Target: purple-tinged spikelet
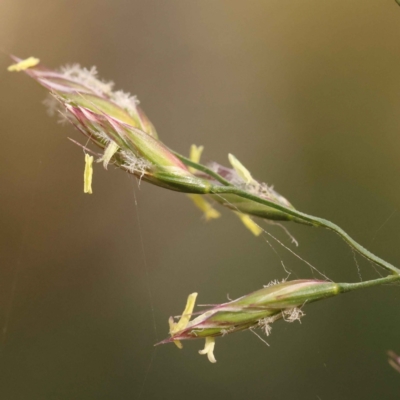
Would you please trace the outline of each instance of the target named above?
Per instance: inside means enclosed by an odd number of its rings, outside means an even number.
[[[270,324],[281,318],[288,322],[299,320],[304,314],[301,309],[305,304],[336,295],[341,291],[337,283],[314,280],[295,280],[269,285],[264,288],[235,300],[215,306],[190,321],[190,316],[193,315],[194,300],[197,294],[189,296],[188,303],[180,321],[176,323],[170,317],[170,337],[158,344],[163,344],[171,342],[179,343],[183,340],[197,339],[201,338],[206,339],[206,346],[207,350],[204,354],[210,352],[210,357],[214,347],[209,343],[214,343],[214,337],[223,336],[231,333],[260,327],[269,335],[271,328]],[[211,359],[215,360],[212,354]]]
[[[23,71],[49,91],[49,96],[45,102],[51,114],[58,113],[62,122],[69,122],[92,142],[98,146],[102,151],[96,161],[101,161],[105,168],[112,164],[146,181],[165,188],[190,194],[193,201],[204,212],[207,220],[216,218],[220,215],[204,197],[193,196],[193,194],[209,194],[212,199],[236,212],[246,227],[256,235],[262,234],[262,229],[251,220],[249,215],[274,220],[293,220],[291,214],[237,195],[228,193],[220,194],[221,181],[210,174],[188,167],[184,157],[179,156],[161,142],[154,127],[141,108],[136,97],[122,91],[115,91],[113,82],[107,82],[99,79],[96,68],[83,68],[76,64],[64,67],[57,71],[49,69],[40,64],[38,59],[32,58],[23,60],[13,57],[18,62],[8,69],[15,71]],[[230,188],[240,189],[281,206],[293,209],[290,203],[271,187],[253,179],[250,173],[231,153],[229,159],[233,169],[225,168],[213,163],[208,171],[214,171],[223,179]]]

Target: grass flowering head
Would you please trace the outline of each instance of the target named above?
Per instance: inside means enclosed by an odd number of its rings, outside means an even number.
[[[301,309],[305,304],[338,294],[339,290],[338,285],[332,282],[313,280],[296,280],[273,284],[232,301],[214,306],[190,321],[190,317],[193,315],[194,302],[198,293],[190,295],[185,309],[179,321],[175,323],[173,317],[169,319],[170,329],[170,336],[159,344],[174,342],[181,348],[180,340],[206,339],[206,346],[203,354],[209,354],[210,361],[215,362],[213,354],[215,337],[249,329],[260,327],[269,335],[271,328],[270,324],[281,318],[288,322],[299,320],[304,313]]]
[[[113,83],[100,80],[97,76],[97,72],[95,68],[88,69],[75,65],[64,67],[57,71],[51,70],[42,66],[36,58],[34,63],[15,59],[18,63],[10,67],[12,71],[23,71],[44,87],[50,92],[50,97],[45,101],[51,113],[59,113],[62,121],[68,121],[87,137],[92,142],[102,149],[104,153],[98,161],[103,161],[105,168],[111,162],[115,165],[154,184],[175,190],[193,193],[204,193],[209,185],[207,181],[193,175],[182,161],[167,148],[158,138],[156,130],[141,108],[136,97],[121,91],[113,91]]]
[[[136,97],[122,91],[113,89],[113,82],[107,82],[98,78],[96,68],[83,68],[76,64],[63,67],[58,70],[51,70],[41,65],[39,59],[33,57],[23,60],[13,57],[16,63],[8,68],[9,71],[23,71],[49,91],[49,96],[45,102],[51,114],[58,113],[62,122],[70,123],[103,151],[97,159],[106,168],[110,163],[146,181],[165,188],[190,194],[190,198],[198,208],[202,210],[207,220],[218,218],[220,214],[205,198],[197,195],[217,193],[222,181],[222,185],[243,190],[285,207],[293,208],[287,200],[267,185],[256,181],[236,157],[230,154],[229,159],[233,169],[223,167],[215,163],[207,170],[216,172],[221,178],[215,180],[215,174],[201,172],[193,167],[193,162],[198,164],[203,147],[192,146],[191,155],[192,161],[176,154],[161,142],[153,125],[141,108]],[[273,220],[291,220],[291,216],[287,213],[234,194],[226,194],[222,196],[217,194],[211,196],[214,200],[236,212],[243,223],[252,233],[258,236],[263,230],[251,220],[250,215]],[[89,188],[89,181],[85,172],[84,193],[93,193]]]
[[[58,70],[52,70],[41,65],[39,59],[32,57],[25,60],[13,57],[16,63],[8,68],[9,71],[23,71],[49,91],[49,96],[45,102],[51,114],[58,113],[62,122],[70,123],[103,151],[96,161],[102,161],[105,169],[110,163],[137,176],[144,180],[162,187],[191,194],[208,194],[221,185],[221,181],[206,173],[202,173],[193,168],[161,142],[153,125],[141,108],[136,97],[122,91],[113,89],[114,84],[98,78],[96,67],[83,68],[76,64],[63,67]],[[233,155],[229,155],[229,160],[233,168],[229,169],[213,163],[208,171],[213,170],[222,177],[229,186],[241,189],[283,206],[292,208],[289,202],[272,188],[253,179],[250,173]],[[262,232],[245,214],[273,220],[291,220],[289,214],[233,194],[224,194],[224,196],[214,195],[213,199],[237,212],[245,225],[257,236]],[[206,219],[215,219],[220,215],[205,198],[190,196],[196,205],[204,212]],[[191,158],[198,164],[203,147],[192,146]]]

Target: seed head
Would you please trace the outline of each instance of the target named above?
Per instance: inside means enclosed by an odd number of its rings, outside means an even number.
[[[205,349],[199,354],[207,354],[212,363],[215,359],[213,355],[215,337],[258,327],[262,328],[268,336],[271,331],[271,324],[280,318],[288,322],[299,321],[304,314],[302,307],[307,303],[339,294],[339,287],[336,283],[314,280],[294,280],[275,284],[264,288],[235,300],[215,306],[190,321],[190,317],[193,313],[194,303],[197,293],[190,295],[184,313],[178,323],[174,323],[173,317],[170,318],[170,337],[159,343],[179,342],[183,340],[197,339],[201,338],[206,339]]]
[[[16,58],[17,63],[11,69],[16,70],[22,70],[44,87],[49,90],[50,98],[47,102],[52,112],[56,111],[62,115],[62,119],[71,123],[91,141],[104,150],[104,154],[97,160],[103,162],[104,167],[111,163],[150,182],[170,189],[192,193],[202,193],[206,191],[209,185],[205,180],[194,176],[182,162],[159,140],[155,129],[140,107],[137,98],[121,91],[113,91],[113,83],[99,80],[95,66],[89,69],[82,68],[78,65],[66,66],[57,71],[50,70],[40,65],[38,60],[34,62],[30,59],[23,61]]]
[[[17,62],[8,69],[14,71],[23,71],[49,91],[49,98],[45,101],[50,113],[58,113],[61,117],[61,121],[70,123],[102,150],[95,161],[102,162],[105,169],[111,164],[137,176],[146,181],[165,188],[190,194],[193,201],[204,213],[206,220],[218,218],[220,214],[206,198],[192,195],[201,194],[210,194],[210,198],[235,211],[245,226],[255,235],[261,235],[262,229],[250,218],[254,216],[274,220],[290,220],[295,219],[287,213],[234,194],[220,194],[221,180],[216,179],[216,175],[204,173],[204,169],[196,170],[192,163],[198,164],[203,147],[192,146],[191,153],[192,164],[187,163],[182,156],[178,156],[159,140],[156,130],[139,105],[137,97],[119,90],[114,90],[114,82],[99,79],[96,67],[84,68],[77,64],[65,66],[58,70],[51,70],[41,65],[38,59],[31,57],[25,60],[12,57]],[[238,189],[285,207],[294,208],[291,204],[271,187],[254,179],[249,170],[234,156],[229,153],[229,158],[232,168],[226,168],[213,163],[208,170],[216,172],[229,188]]]

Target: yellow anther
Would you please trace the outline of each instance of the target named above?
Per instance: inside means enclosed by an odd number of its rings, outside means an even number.
[[[235,156],[231,154],[228,154],[228,158],[230,163],[239,176],[243,179],[246,184],[248,184],[254,181],[251,174]]]
[[[196,163],[199,163],[200,161],[201,156],[204,149],[204,146],[197,146],[193,144],[192,143],[190,150],[190,157],[189,155],[190,160]],[[195,168],[189,167],[190,172],[194,173],[196,170]]]
[[[215,219],[220,217],[221,215],[203,196],[203,195],[190,194],[188,195],[187,195],[194,203],[204,214],[207,221],[211,219]]]
[[[193,293],[188,296],[186,305],[182,315],[179,321],[176,324],[171,316],[169,319],[170,334],[173,335],[178,332],[186,328],[189,322],[192,315],[196,300],[198,293]],[[182,348],[180,341],[176,340],[174,342],[178,348]]]
[[[9,71],[17,71],[17,72],[26,70],[27,69],[36,66],[41,61],[37,58],[33,57],[30,57],[26,59],[14,64],[10,65],[7,69]]]
[[[174,343],[179,349],[182,349],[183,347],[182,343],[178,340],[175,340]]]
[[[204,146],[197,146],[194,144],[192,144],[190,150],[190,160],[196,163],[199,163],[202,153],[204,149]]]
[[[174,321],[173,317],[170,317],[168,321],[170,330],[169,331],[171,335],[172,335],[175,330],[176,323]],[[176,340],[174,342],[176,346],[180,349],[184,348],[183,347],[180,341]]]
[[[180,319],[175,325],[174,329],[174,333],[182,330],[185,329],[189,322],[192,315],[196,300],[198,293],[193,293],[188,296],[188,297],[186,305],[182,315]]]
[[[188,196],[194,203],[204,214],[206,220],[214,219],[219,218],[221,214],[201,195],[189,194]],[[194,144],[192,144],[190,150],[190,157],[189,155],[190,160],[199,164],[202,153],[204,149],[204,146],[197,146]],[[189,171],[192,173],[196,172],[196,168],[189,167]]]
[[[263,231],[261,227],[257,224],[247,215],[239,212],[235,212],[236,215],[240,218],[242,222],[248,230],[249,229],[255,236],[259,236]]]
[[[215,339],[214,337],[206,337],[205,340],[205,345],[204,349],[199,351],[199,355],[200,353],[202,355],[207,354],[208,359],[211,363],[215,363],[217,362],[214,355]]]
[[[84,180],[84,193],[92,194],[92,187],[93,167],[93,156],[88,155],[90,154],[85,154],[85,159]]]
[[[107,169],[107,167],[111,159],[117,151],[118,151],[119,147],[114,141],[110,141],[110,142],[104,152],[103,157],[98,161],[102,161],[103,163],[104,168]]]

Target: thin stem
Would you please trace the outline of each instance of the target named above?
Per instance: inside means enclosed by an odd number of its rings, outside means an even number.
[[[359,289],[376,286],[383,284],[391,283],[393,282],[400,281],[400,275],[396,274],[397,275],[390,275],[386,277],[362,282],[352,283],[339,283],[337,284],[339,288],[340,292],[342,292],[342,293],[354,290]]]
[[[325,219],[306,214],[295,209],[288,208],[269,200],[254,195],[234,186],[228,181],[212,170],[200,164],[196,163],[185,157],[175,152],[173,153],[183,162],[187,165],[211,176],[224,185],[225,186],[212,186],[210,193],[215,194],[234,194],[238,196],[270,207],[281,211],[293,217],[294,221],[303,223],[317,227],[323,227],[336,233],[346,242],[360,254],[367,259],[399,276],[400,274],[400,269],[399,269],[372,253],[357,242],[345,232],[342,228],[330,221]]]
[[[231,186],[212,186],[210,193],[215,194],[234,194],[238,196],[270,207],[281,211],[293,217],[293,220],[306,223],[318,227],[324,227],[335,232],[336,233],[358,252],[367,259],[388,270],[396,274],[400,274],[400,270],[391,264],[370,252],[353,239],[341,228],[337,225],[325,219],[312,216],[276,203],[270,200],[264,199],[238,188]]]

